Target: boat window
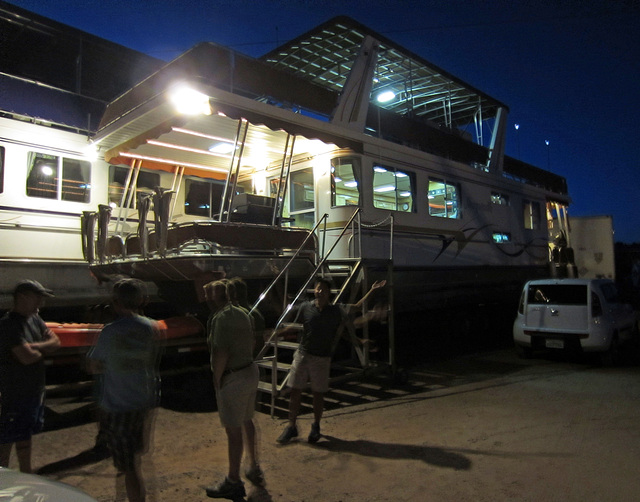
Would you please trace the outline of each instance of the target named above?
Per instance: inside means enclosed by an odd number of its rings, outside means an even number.
[[[505,206],[509,206],[510,204],[509,196],[505,194],[497,192],[492,192],[491,195],[491,200],[492,204]]]
[[[429,179],[428,198],[429,213],[431,216],[449,218],[460,218],[459,204],[461,199],[459,184],[452,183],[439,179]]]
[[[359,203],[359,195],[360,163],[358,158],[335,158],[331,160],[331,201],[332,207],[343,206],[357,206]]]
[[[499,244],[504,243],[511,242],[511,234],[507,232],[493,232],[492,237],[492,238],[494,242]]]
[[[373,165],[373,207],[404,212],[413,212],[415,208],[414,205],[414,189],[415,183],[414,179],[415,175],[412,173],[385,166]]]
[[[27,196],[50,199],[56,199],[68,201],[86,203],[90,201],[91,179],[90,181],[91,165],[89,161],[60,157],[36,152],[29,152],[29,170],[26,187]],[[62,171],[62,178],[59,177]]]
[[[4,183],[4,166],[5,148],[1,146],[0,147],[0,193],[3,193]]]
[[[62,171],[63,175],[62,180],[62,189],[61,196],[62,200],[86,203],[90,201],[90,176],[91,166],[89,162],[80,160],[64,158],[63,161]]]
[[[118,166],[110,165],[109,170],[109,202],[120,206],[124,189],[130,168]],[[130,208],[135,207],[138,194],[143,193],[153,194],[156,187],[160,186],[160,174],[143,170],[140,171],[137,178],[136,187],[136,197],[133,197],[129,205]]]
[[[314,208],[314,185],[313,172],[312,168],[306,168],[292,173],[291,174],[290,208],[292,212],[310,209]]]
[[[205,217],[210,218],[219,213],[221,201],[224,189],[224,183],[218,182],[201,181],[187,178],[185,181],[185,214]]]
[[[308,228],[312,228],[314,224],[314,210],[315,206],[314,199],[314,182],[313,167],[308,167],[291,173],[290,177],[289,208],[289,218],[293,219],[293,226]]]
[[[527,229],[536,230],[540,228],[540,204],[539,202],[524,200],[524,228]]]
[[[57,199],[57,195],[59,175],[59,160],[57,156],[48,155],[36,152],[29,152],[29,172],[27,180],[26,192],[28,196],[51,199]]]

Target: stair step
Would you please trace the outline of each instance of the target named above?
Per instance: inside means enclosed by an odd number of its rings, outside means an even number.
[[[293,350],[297,349],[299,347],[299,343],[295,342],[277,341],[277,345],[279,349],[281,348]],[[275,346],[276,345],[276,341],[271,341],[266,343],[270,345]]]
[[[258,384],[258,389],[259,391],[268,393],[272,393],[272,387],[271,383],[267,382],[262,382],[261,380]],[[276,386],[276,390],[277,392],[277,388]]]
[[[287,371],[291,368],[291,364],[284,363],[280,362],[277,362],[276,367],[278,371]],[[263,368],[270,369],[272,368],[272,362],[270,361],[261,361],[256,363],[258,366]]]
[[[360,262],[362,260],[359,258],[339,258],[335,259],[329,259],[325,261],[325,264],[331,265],[334,264],[348,264],[346,263],[352,264]]]

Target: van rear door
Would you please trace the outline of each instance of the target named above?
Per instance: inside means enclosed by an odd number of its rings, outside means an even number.
[[[527,329],[551,336],[555,334],[584,333],[588,332],[588,287],[584,284],[531,283],[527,292],[527,304],[525,325]]]

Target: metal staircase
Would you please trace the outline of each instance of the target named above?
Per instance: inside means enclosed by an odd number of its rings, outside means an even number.
[[[329,259],[331,253],[351,225],[354,230],[352,236],[359,232],[359,211],[356,211],[344,227],[335,243],[319,262],[290,303],[286,305],[271,334],[256,358],[260,371],[259,391],[270,395],[270,412],[273,417],[276,407],[276,400],[288,392],[287,384],[294,352],[299,346],[298,340],[302,332],[302,325],[295,321],[286,323],[292,310],[313,295],[312,285],[318,276],[329,279],[333,283],[332,296],[332,303],[354,304],[369,291],[371,275],[387,280],[387,289],[386,324],[389,331],[389,362],[372,361],[370,355],[369,325],[364,321],[359,334],[353,322],[344,322],[334,341],[334,352],[343,337],[346,341],[351,355],[342,361],[335,356],[332,361],[331,383],[350,378],[373,368],[386,367],[395,371],[395,359],[393,347],[393,307],[392,260],[364,260],[360,257]],[[284,269],[261,296],[253,308],[257,307],[269,290],[286,273]],[[360,314],[367,315],[369,307],[365,301]],[[313,231],[326,219],[326,214],[316,226]]]

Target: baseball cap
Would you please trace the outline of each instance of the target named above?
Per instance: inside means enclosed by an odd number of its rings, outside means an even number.
[[[52,291],[46,288],[38,282],[34,280],[24,280],[19,282],[16,286],[14,290],[14,295],[20,293],[25,293],[32,292],[44,296],[49,297],[53,297],[54,295]]]

